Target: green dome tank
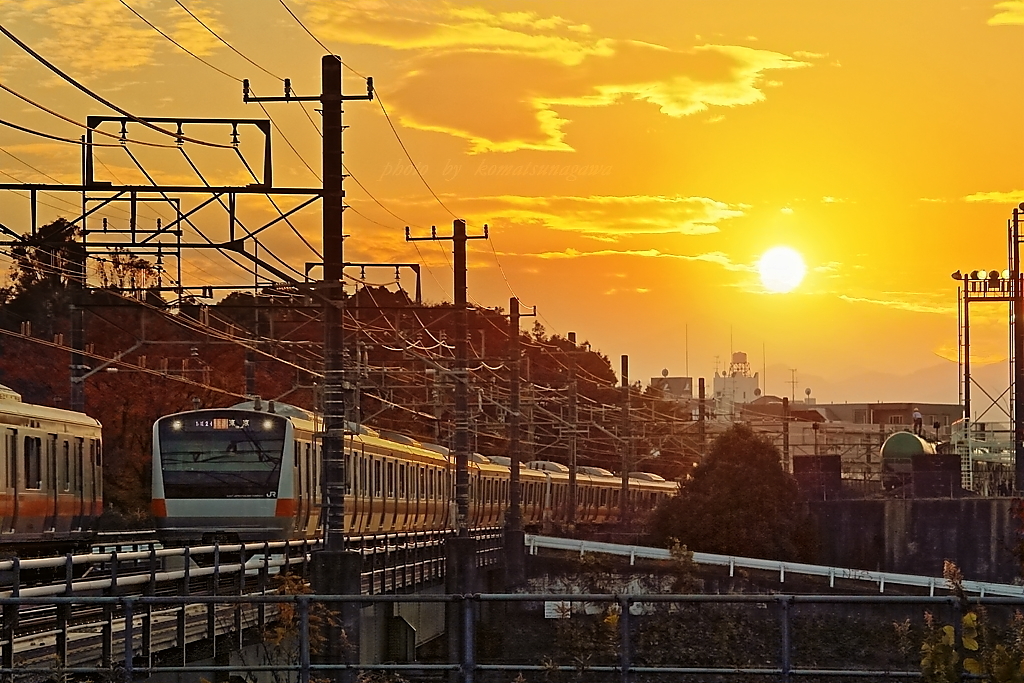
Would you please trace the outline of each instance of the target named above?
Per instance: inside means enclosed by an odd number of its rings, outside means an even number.
[[[933,444],[908,431],[901,431],[891,435],[886,439],[881,448],[881,457],[884,468],[891,470],[910,470],[912,457],[916,455],[935,455],[936,451]]]

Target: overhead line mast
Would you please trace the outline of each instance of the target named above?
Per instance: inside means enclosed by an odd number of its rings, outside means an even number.
[[[248,79],[243,81],[243,101],[248,102],[319,102],[322,107],[322,153],[323,203],[322,212],[324,324],[323,458],[325,530],[324,547],[329,552],[343,551],[345,547],[344,528],[344,500],[346,476],[344,458],[344,437],[348,424],[348,411],[352,404],[351,387],[346,371],[343,279],[344,275],[343,218],[344,202],[343,179],[343,102],[347,100],[373,100],[373,78],[366,78],[366,95],[344,95],[342,85],[342,61],[337,55],[325,55],[322,59],[322,92],[319,97],[297,96],[292,93],[290,79],[284,79],[284,97],[251,97]]]

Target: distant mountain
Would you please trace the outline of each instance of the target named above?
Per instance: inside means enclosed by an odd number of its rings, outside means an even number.
[[[821,403],[866,402],[892,402],[957,403],[959,367],[956,362],[942,361],[934,365],[904,374],[889,373],[855,368],[837,369],[836,376],[826,377],[811,373],[797,372],[795,393],[790,383],[792,376],[790,369],[782,365],[767,367],[768,393],[793,397],[797,400],[804,400],[806,387],[811,389],[811,396]],[[971,374],[992,396],[999,396],[1008,385],[1008,363],[1004,362],[976,366]],[[976,390],[974,395],[975,402],[983,400],[985,394]]]

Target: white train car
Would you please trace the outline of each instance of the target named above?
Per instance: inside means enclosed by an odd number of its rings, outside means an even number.
[[[21,552],[26,549],[70,548],[87,545],[94,535],[96,523],[103,510],[102,489],[102,440],[100,422],[84,414],[61,409],[24,403],[19,393],[0,385],[0,428],[4,429],[0,451],[0,550]]]

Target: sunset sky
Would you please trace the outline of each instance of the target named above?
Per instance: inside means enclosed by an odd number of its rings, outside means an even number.
[[[754,370],[767,370],[767,392],[789,396],[795,367],[798,396],[809,385],[819,401],[956,401],[957,293],[953,270],[1006,268],[1006,220],[1024,192],[1024,0],[695,1],[455,2],[288,0],[288,7],[346,64],[345,91],[364,92],[360,74],[372,77],[393,124],[437,200],[418,178],[377,102],[346,104],[345,164],[362,185],[347,180],[346,257],[350,260],[425,262],[424,295],[433,302],[451,298],[450,258],[437,245],[405,243],[403,229],[450,231],[452,213],[467,220],[474,235],[489,223],[491,240],[470,243],[470,297],[481,306],[507,306],[512,290],[551,333],[574,331],[617,364],[628,353],[634,380],[669,374],[711,377],[733,350],[748,352]],[[227,76],[183,52],[116,0],[0,0],[0,23],[69,74],[137,116],[266,117],[256,104],[243,104],[238,78],[249,78],[258,95],[281,95],[282,84],[222,44],[173,0],[125,0],[138,13]],[[181,0],[189,9],[240,52],[305,95],[319,94],[321,48],[276,0]],[[72,119],[114,113],[59,79],[0,36],[0,83]],[[50,182],[27,163],[63,182],[80,181],[79,148],[0,127],[1,181]],[[282,133],[318,174],[321,165],[314,106],[266,104]],[[972,308],[975,360],[1006,364],[1005,305]],[[807,274],[790,293],[767,292],[756,267],[763,253],[786,245],[802,256]],[[75,139],[82,130],[0,90],[0,119]],[[251,181],[233,151],[184,145],[211,183]],[[198,183],[177,150],[131,146],[159,181]],[[320,182],[274,130],[275,183],[314,187]],[[252,279],[220,262],[190,256],[185,284],[229,284]],[[296,268],[317,259],[286,226],[269,229],[267,245]],[[102,178],[145,183],[122,149],[99,149]],[[0,223],[27,231],[27,199],[7,193],[0,200]],[[243,200],[242,218],[256,226],[277,216],[265,197]],[[320,242],[319,210],[302,212],[294,223],[315,246]],[[196,225],[224,239],[225,214],[211,208],[199,214]],[[195,127],[191,136],[229,143],[226,128]],[[244,130],[241,151],[258,167],[257,137]],[[132,139],[169,142],[134,126]],[[106,211],[113,226],[125,227],[124,212]],[[154,204],[142,220],[170,213]]]

